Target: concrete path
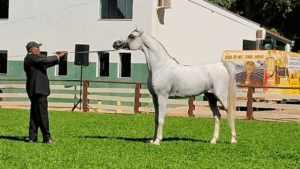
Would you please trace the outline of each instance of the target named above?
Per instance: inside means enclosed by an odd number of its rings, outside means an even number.
[[[266,121],[287,122],[293,122],[300,123],[300,110],[273,110],[271,111],[254,111],[253,115],[254,119],[254,120],[261,121]],[[194,112],[195,117],[198,118],[213,118],[212,112],[211,112],[209,107],[201,106],[196,106],[196,108]],[[177,116],[188,117],[188,110],[187,106],[182,108],[176,108],[177,113],[173,113],[172,110],[165,115],[170,116]],[[239,111],[235,113],[236,119],[247,119],[246,116],[246,111]],[[71,109],[55,109],[49,108],[49,111],[65,111],[70,112]],[[221,112],[222,119],[227,118],[227,113],[221,109],[220,114]],[[115,111],[104,111],[100,113],[103,114],[115,114]],[[127,115],[134,114],[134,112],[129,112],[123,111],[121,114]],[[26,109],[28,110],[30,108],[26,108],[6,107],[4,108],[13,109]],[[82,112],[82,110],[75,109],[75,112]],[[97,113],[98,115],[98,112],[94,112],[93,110],[90,110],[89,113]],[[178,112],[179,109],[179,114]]]
[[[253,115],[254,119],[254,120],[261,121],[268,121],[287,122],[295,122],[300,123],[300,110],[272,110],[270,111],[254,111]],[[209,107],[199,106],[197,106],[194,112],[195,117],[213,118],[212,112],[211,112]],[[188,117],[187,110],[189,109],[185,108],[176,108],[187,113],[167,113],[168,116],[179,116]],[[247,119],[246,116],[246,111],[237,111],[235,115],[237,120],[238,119]],[[223,110],[220,111],[222,119],[227,117],[227,113]]]

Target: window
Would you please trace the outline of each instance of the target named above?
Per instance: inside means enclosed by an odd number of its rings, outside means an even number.
[[[65,59],[61,60],[60,61],[58,67],[58,75],[61,76],[66,76],[67,74],[67,60],[63,60]]]
[[[46,57],[47,57],[47,51],[41,51],[41,56]]]
[[[276,39],[270,37],[266,37],[264,41],[263,40],[263,45],[262,49],[265,50],[275,50],[277,45],[275,44],[277,43]]]
[[[7,51],[3,50],[0,50],[0,74],[7,74]]]
[[[102,77],[109,77],[109,53],[100,53],[98,54],[99,56],[98,68],[99,76]]]
[[[243,40],[243,50],[256,50],[256,42],[255,41]]]
[[[132,19],[133,1],[134,0],[100,0],[101,2],[101,11],[100,18],[103,19]]]
[[[56,67],[56,75],[61,76],[67,76],[67,68],[68,64],[67,63],[67,59],[60,59],[59,63]]]
[[[0,0],[0,19],[8,19],[9,11],[9,0]]]
[[[120,53],[120,77],[131,77],[131,53]]]
[[[266,40],[263,40],[263,50],[280,50],[285,51],[286,49],[286,44],[287,46],[286,42],[283,41],[279,39],[272,37],[268,36],[264,39]]]
[[[286,77],[286,68],[284,67],[278,67],[277,70],[278,77]]]

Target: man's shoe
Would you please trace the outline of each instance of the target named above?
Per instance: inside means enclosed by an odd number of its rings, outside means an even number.
[[[50,140],[44,141],[43,142],[43,143],[48,144],[56,144],[56,142],[55,142],[51,139]]]

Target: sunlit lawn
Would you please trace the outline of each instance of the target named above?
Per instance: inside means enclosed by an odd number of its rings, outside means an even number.
[[[227,120],[222,120],[220,138],[217,145],[210,145],[209,142],[213,135],[214,121],[210,119],[175,117],[166,117],[166,122],[164,128],[164,139],[159,147],[148,144],[154,132],[153,115],[109,115],[62,112],[49,112],[52,138],[59,143],[55,145],[44,145],[40,134],[39,143],[27,143],[29,111],[25,110],[12,110],[0,109],[0,168],[300,168],[300,124],[294,123],[286,123],[264,122],[237,120],[236,125],[238,144],[230,145],[230,131]]]

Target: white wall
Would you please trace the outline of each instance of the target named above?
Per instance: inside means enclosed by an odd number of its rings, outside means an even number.
[[[181,63],[185,65],[196,65],[200,64],[220,62],[222,55],[225,50],[243,50],[243,39],[254,41],[256,40],[256,30],[261,29],[258,24],[255,23],[240,17],[213,5],[202,0],[172,0],[171,4],[172,8],[170,9],[162,10],[159,12],[153,12],[153,16],[158,15],[156,18],[162,18],[152,22],[157,26],[156,30],[154,25],[152,35],[158,39],[165,47],[170,55],[175,58]]]
[[[193,65],[207,63],[220,62],[222,54],[225,50],[242,50],[242,39],[255,40],[255,34],[257,29],[259,29],[259,25],[232,14],[215,6],[201,0],[172,0],[172,8],[160,11],[159,17],[163,18],[163,23],[159,21],[157,8],[157,0],[133,0],[133,20],[99,20],[100,0],[25,0],[10,1],[9,20],[0,20],[0,50],[8,50],[9,60],[23,60],[24,56],[16,57],[10,56],[22,55],[26,54],[25,44],[30,41],[35,41],[43,43],[41,50],[46,51],[50,54],[56,51],[66,50],[71,51],[75,51],[75,44],[89,44],[91,51],[112,49],[112,43],[117,40],[125,38],[134,30],[136,25],[159,40],[165,47],[171,56],[174,57],[183,64]],[[145,58],[143,53],[139,51],[137,52],[132,52],[132,63],[145,63]],[[110,61],[114,63],[119,62],[118,52],[111,52],[111,56]],[[90,61],[96,62],[98,57],[97,53],[90,53]],[[69,54],[69,62],[74,62],[74,54]]]
[[[24,56],[14,57],[10,56],[23,55],[27,54],[25,47],[29,41],[35,41],[39,43],[44,43],[40,50],[48,52],[48,55],[56,51],[60,51],[64,50],[71,51],[75,51],[75,44],[89,44],[91,51],[112,49],[112,43],[117,40],[127,37],[135,28],[135,24],[150,34],[152,27],[151,17],[152,9],[152,0],[143,1],[139,0],[133,0],[133,19],[124,21],[120,20],[99,20],[100,0],[27,0],[12,0],[9,5],[9,20],[0,20],[0,50],[8,50],[9,60],[23,60]],[[133,52],[132,57],[133,63],[145,63],[145,56],[140,52]],[[119,62],[118,54],[112,54],[111,62]],[[91,61],[97,61],[98,54],[93,52],[90,56]],[[74,62],[74,54],[69,54],[69,62]]]

